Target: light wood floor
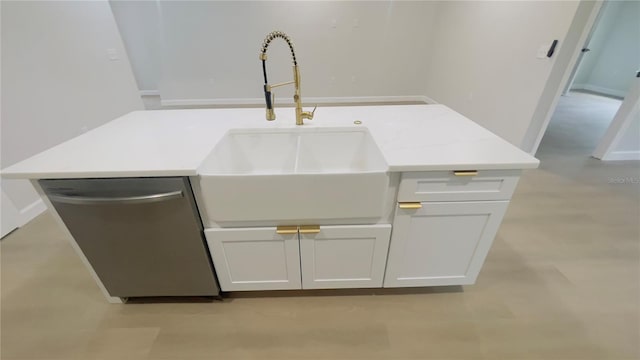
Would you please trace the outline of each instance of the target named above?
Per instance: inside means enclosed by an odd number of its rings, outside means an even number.
[[[638,162],[603,163],[587,157],[615,111],[616,101],[576,94],[564,99],[539,152],[543,167],[525,173],[478,281],[474,286],[403,291],[315,292],[310,296],[292,292],[282,296],[269,292],[257,297],[237,296],[221,302],[108,305],[50,216],[45,214],[2,240],[1,309],[1,360],[26,359],[442,359],[640,359],[639,334],[640,269],[639,265],[640,169]]]

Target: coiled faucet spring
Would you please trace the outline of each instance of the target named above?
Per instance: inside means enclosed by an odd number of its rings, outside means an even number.
[[[266,54],[268,47],[273,40],[277,38],[282,38],[286,42],[290,49],[294,66],[296,66],[297,62],[294,48],[293,43],[289,37],[289,36],[284,33],[280,31],[273,31],[266,36],[260,51],[262,55],[260,57],[263,61],[263,66],[266,59]],[[265,84],[266,82],[266,74],[265,76]]]
[[[280,31],[273,31],[266,36],[261,47],[259,57],[262,62],[262,66],[264,79],[264,89],[266,108],[266,119],[270,121],[275,119],[274,105],[275,97],[272,93],[273,88],[285,85],[294,84],[295,88],[295,92],[293,98],[296,105],[296,125],[304,125],[304,119],[312,120],[316,109],[311,112],[303,111],[300,93],[300,74],[293,44],[288,35]],[[293,81],[285,82],[272,85],[269,85],[267,76],[266,65],[267,56],[266,52],[271,42],[277,38],[281,38],[286,42],[290,49],[293,63],[293,71],[294,77]]]

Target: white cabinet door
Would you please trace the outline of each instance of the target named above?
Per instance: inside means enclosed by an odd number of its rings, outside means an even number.
[[[391,229],[391,225],[386,225],[348,226],[321,226],[319,234],[308,234],[300,233],[300,246],[303,289],[354,288],[367,288],[382,287]]]
[[[222,229],[206,229],[205,233],[222,291],[262,290],[301,289],[299,246],[298,235],[294,234],[281,235],[276,233],[276,227],[271,228],[244,228]]]
[[[465,285],[474,283],[492,243],[508,205],[508,201],[491,201],[487,202],[422,202],[422,208],[417,210],[397,209],[387,264],[384,287],[432,286],[437,285]]]

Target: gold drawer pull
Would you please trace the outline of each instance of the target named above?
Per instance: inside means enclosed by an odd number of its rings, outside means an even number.
[[[454,171],[454,175],[457,176],[474,176],[478,175],[478,171],[476,170],[463,170],[459,171]]]
[[[298,231],[298,227],[296,226],[278,226],[276,230],[276,233],[279,234],[296,234]]]
[[[422,208],[422,204],[419,202],[399,202],[398,204],[399,208],[404,209],[420,209]]]
[[[318,225],[303,225],[299,227],[299,232],[302,234],[312,234],[319,233],[320,231],[320,226]]]

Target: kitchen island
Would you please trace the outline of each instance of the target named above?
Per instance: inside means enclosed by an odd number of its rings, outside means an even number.
[[[538,160],[444,105],[395,105],[391,106],[360,106],[319,108],[315,119],[296,127],[293,110],[280,109],[277,121],[265,122],[263,109],[213,109],[142,111],[133,112],[3,170],[2,177],[30,179],[41,195],[46,198],[38,179],[188,177],[190,181],[203,225],[207,248],[223,291],[337,288],[361,288],[474,284],[506,210],[522,170],[538,167]],[[316,167],[307,171],[274,169],[226,168],[227,174],[217,164],[221,143],[233,133],[251,133],[255,140],[261,133],[314,134],[338,133],[313,151],[340,149],[333,157],[361,156],[359,148],[349,149],[350,140],[339,146],[335,139],[370,139],[377,149],[367,151],[380,159],[376,163],[377,178],[370,197],[379,201],[368,203],[366,214],[358,215],[359,208],[345,194],[354,193],[372,171],[367,168],[357,168],[346,161],[347,167],[333,168]],[[207,178],[243,175],[294,181],[311,176],[323,190],[323,196],[288,204],[296,216],[274,216],[280,204],[254,206],[251,218],[225,217],[226,213],[241,213],[239,206],[251,207],[250,199],[241,197],[247,193],[240,182],[223,189],[213,188]],[[118,302],[122,296],[112,296],[74,238],[69,234],[72,244],[91,272],[110,302]],[[323,174],[341,175],[337,183],[349,188],[323,186]],[[296,170],[302,157],[298,139],[295,158]],[[50,201],[44,200],[64,228],[65,222],[57,214]],[[231,198],[213,197],[220,193],[233,194]],[[248,162],[258,156],[250,152]],[[236,193],[241,201],[230,201]],[[368,199],[363,191],[358,200]],[[325,211],[306,211],[314,207]]]

